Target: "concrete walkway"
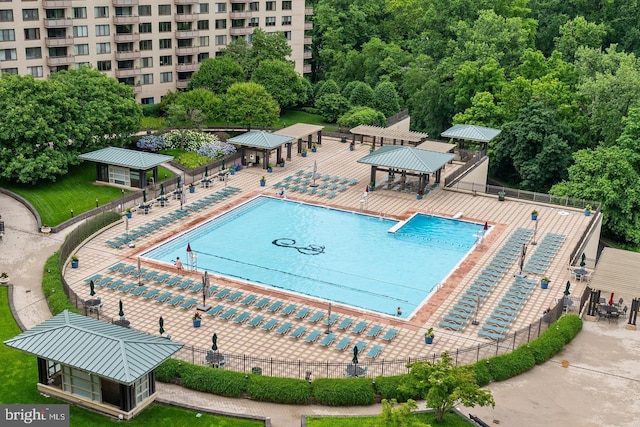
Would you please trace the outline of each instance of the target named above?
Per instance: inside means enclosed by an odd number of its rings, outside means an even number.
[[[636,426],[640,417],[640,403],[635,397],[635,390],[640,384],[637,356],[640,352],[640,333],[626,329],[622,319],[618,324],[605,322],[585,323],[585,328],[567,348],[547,363],[511,380],[490,385],[496,401],[496,408],[459,408],[464,414],[472,413],[490,424],[558,427],[571,425],[592,426]],[[0,244],[0,270],[8,273],[14,286],[14,303],[20,322],[28,329],[51,317],[41,290],[42,271],[45,261],[60,245],[64,238],[62,234],[45,236],[36,231],[36,222],[27,209],[11,198],[0,194],[0,214],[5,222],[6,232]],[[301,415],[372,415],[380,413],[380,405],[335,408],[314,405],[304,406],[281,405],[228,398],[202,393],[167,384],[158,384],[160,398],[165,401],[229,413],[251,414],[270,418],[273,426],[282,427],[299,426]]]

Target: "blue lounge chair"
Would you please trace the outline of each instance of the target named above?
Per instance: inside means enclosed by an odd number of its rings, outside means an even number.
[[[437,324],[441,327],[450,329],[458,331],[464,329],[465,325],[460,324],[456,323],[453,323],[445,321],[442,321]]]
[[[125,293],[129,292],[133,288],[138,286],[138,284],[134,282],[132,282],[118,289],[119,292]]]
[[[265,323],[262,327],[262,329],[266,331],[270,331],[277,326],[277,325],[279,321],[276,319],[271,319]]]
[[[167,305],[171,306],[175,306],[182,302],[185,298],[183,295],[176,295],[176,296],[167,301],[166,302]]]
[[[330,198],[334,198],[336,196],[336,192],[335,191],[331,191],[328,195],[327,193],[327,197]]]
[[[159,273],[158,271],[152,270],[144,274],[142,277],[143,280],[150,280],[155,278]]]
[[[100,274],[96,274],[91,277],[84,280],[87,283],[91,283],[89,282],[94,281],[94,285],[96,281],[101,278],[102,278],[102,275]]]
[[[180,305],[180,308],[185,309],[185,310],[190,309],[199,302],[199,299],[197,298],[190,298],[190,299],[186,301]]]
[[[383,330],[383,326],[379,325],[374,325],[369,331],[367,334],[367,337],[371,338],[375,338]]]
[[[290,337],[297,339],[298,338],[306,333],[307,329],[308,328],[304,326],[300,326],[295,329],[295,330],[291,332]]]
[[[352,341],[352,338],[348,337],[344,337],[337,343],[336,348],[337,350],[343,351],[349,346]]]
[[[107,287],[108,289],[112,289],[112,290],[116,289],[120,286],[125,283],[124,280],[120,279],[118,280],[117,280],[108,284]]]
[[[280,314],[284,316],[288,316],[296,310],[297,306],[297,304],[292,303],[290,304],[289,304],[284,308],[280,311]]]
[[[290,322],[284,322],[276,331],[276,333],[279,335],[283,335],[287,334],[292,327],[293,324]]]
[[[192,286],[189,290],[189,291],[193,292],[197,292],[196,293],[201,291],[204,285],[202,284],[204,283],[197,283],[196,285]]]
[[[251,327],[256,327],[260,325],[262,323],[265,318],[266,317],[262,315],[258,315],[254,317],[248,322],[248,325]]]
[[[234,318],[233,322],[237,324],[241,324],[247,321],[251,315],[252,313],[248,311],[245,311],[241,313],[241,314]]]
[[[164,274],[157,275],[154,279],[155,282],[157,283],[161,283],[170,278],[171,276],[171,274],[167,273],[162,273]]]
[[[248,294],[241,302],[240,300],[240,304],[244,306],[248,306],[252,304],[257,298],[257,296],[253,294]]]
[[[138,271],[137,269],[131,272],[130,275],[133,277],[137,278],[141,276],[145,275],[148,269],[146,268],[142,268]]]
[[[121,243],[110,240],[108,240],[104,242],[109,246],[116,249],[120,249],[123,245]]]
[[[320,346],[326,347],[332,344],[333,342],[336,338],[336,334],[332,333],[328,333],[330,334],[326,334],[325,336],[319,343]]]
[[[366,355],[367,358],[376,359],[374,358],[378,357],[381,352],[383,348],[381,345],[374,345],[376,346],[372,347]]]
[[[238,310],[235,308],[229,308],[229,309],[222,314],[221,314],[220,318],[224,319],[225,320],[229,320],[236,314]]]
[[[335,183],[339,181],[340,179],[340,177],[336,175],[337,176],[333,176],[330,181],[333,183]]]
[[[107,285],[113,281],[114,280],[112,277],[106,276],[108,277],[104,277],[95,282],[94,283],[95,286],[99,287],[103,287]]]
[[[325,312],[323,311],[319,311],[315,313],[309,318],[309,320],[311,323],[315,323],[319,322],[325,315]]]
[[[322,332],[318,330],[313,330],[310,334],[305,337],[304,341],[308,343],[312,343],[316,341],[321,336],[323,332]]]
[[[391,341],[397,336],[398,332],[397,330],[392,328],[387,331],[382,338],[383,342],[384,341],[390,342]]]
[[[195,280],[190,278],[177,285],[177,289],[181,290],[185,290],[189,288],[192,284],[196,282]]]
[[[220,304],[218,304],[218,305],[207,311],[207,315],[210,316],[214,317],[218,314],[224,309],[224,305]]]
[[[310,189],[308,193],[311,195],[315,195],[318,191],[318,188],[316,187],[314,187]]]
[[[119,270],[125,266],[125,263],[120,262],[120,263],[115,264],[109,267],[108,270],[111,272],[115,272]]]
[[[328,326],[332,325],[338,320],[339,316],[340,315],[335,314],[331,314],[331,316],[323,321],[323,324]]]
[[[303,175],[304,171],[303,168],[302,170],[298,170],[295,174],[296,176],[300,176]]]
[[[327,190],[325,189],[323,189],[316,194],[319,196],[325,196],[327,194]]]
[[[148,286],[140,286],[130,292],[131,295],[135,295],[136,296],[140,295],[146,291],[148,290]]]
[[[504,320],[497,318],[492,315],[493,316],[491,316],[485,320],[485,323],[489,325],[494,325],[502,328],[509,329],[511,326],[511,321]]]
[[[344,318],[336,327],[337,330],[344,330],[348,329],[351,325],[353,321],[351,318],[347,317],[348,318]]]
[[[231,293],[231,289],[227,288],[223,289],[214,295],[216,299],[225,299]]]
[[[236,302],[243,294],[243,292],[241,291],[234,291],[227,299],[227,301],[232,302]]]
[[[165,282],[165,285],[169,287],[171,287],[179,283],[182,279],[182,277],[178,276],[174,276]]]
[[[270,298],[266,297],[264,297],[254,304],[254,307],[258,309],[262,309],[270,302]]]
[[[492,339],[496,340],[500,340],[504,338],[503,334],[493,332],[485,330],[480,330],[479,332],[478,330],[478,335]]]
[[[352,332],[358,334],[362,333],[367,327],[368,326],[368,322],[364,321],[361,321],[353,328]]]
[[[305,318],[310,314],[311,310],[311,309],[307,307],[303,307],[302,309],[297,312],[294,316],[295,319],[299,319],[300,320]]]
[[[279,309],[280,311],[281,307],[285,304],[282,301],[278,300],[274,302],[267,308],[267,312],[276,313]]]
[[[156,297],[155,300],[157,302],[163,303],[171,298],[172,294],[172,292],[166,292]]]

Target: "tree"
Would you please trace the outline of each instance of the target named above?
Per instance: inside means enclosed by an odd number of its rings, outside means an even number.
[[[382,402],[382,412],[378,417],[378,422],[375,426],[382,427],[431,427],[429,425],[422,423],[412,417],[412,412],[418,408],[417,404],[414,400],[410,399],[406,402],[398,406],[398,403],[395,398],[390,401],[383,399]]]
[[[342,95],[334,93],[329,93],[318,98],[315,105],[324,120],[328,122],[333,123],[337,121],[339,117],[349,110],[350,106],[348,100]]]
[[[555,37],[555,49],[562,53],[564,59],[568,61],[573,61],[578,47],[582,46],[596,49],[601,47],[604,38],[606,34],[605,24],[596,24],[588,21],[582,16],[578,16],[573,19],[560,26],[559,31],[559,37]]]
[[[472,99],[471,107],[467,108],[464,112],[456,114],[453,119],[453,124],[471,124],[475,125],[495,128],[500,127],[503,122],[503,112],[501,107],[496,104],[494,96],[488,92],[478,92]]]
[[[330,79],[325,81],[319,82],[316,86],[315,94],[315,98],[318,99],[324,95],[329,94],[340,94],[340,90],[337,84],[333,79]]]
[[[211,121],[216,119],[221,115],[222,105],[222,100],[207,89],[196,89],[186,92],[181,92],[172,104],[168,107],[167,116],[167,124],[171,127],[192,127],[199,128],[207,121]]]
[[[200,88],[211,90],[214,94],[224,94],[232,84],[244,81],[245,75],[243,67],[230,56],[219,56],[221,57],[209,58],[201,63],[199,71],[193,75],[189,83],[189,90]]]
[[[468,61],[461,65],[454,75],[454,85],[455,95],[454,102],[457,109],[461,111],[471,106],[471,100],[476,93],[483,92],[498,93],[502,87],[505,81],[505,70],[501,68],[496,60],[489,57],[486,61]]]
[[[277,121],[280,109],[277,103],[265,89],[264,87],[256,83],[248,82],[250,83],[238,83],[234,84],[228,89],[224,99],[224,103],[226,110],[225,116],[227,121],[232,124],[257,127],[266,127],[271,126]]]
[[[275,60],[285,61],[290,57],[292,52],[287,40],[283,32],[277,32],[269,35],[259,28],[255,28],[253,34],[250,46],[244,38],[240,37],[233,41],[222,51],[224,55],[229,57],[242,66],[245,72],[246,77],[250,79],[253,71],[259,66],[262,61],[270,59]]]
[[[351,128],[361,125],[373,125],[384,126],[386,123],[386,118],[382,113],[369,107],[357,106],[358,107],[353,107],[338,119],[337,123],[340,127]]]
[[[375,108],[383,113],[387,117],[392,116],[400,111],[399,100],[397,92],[393,83],[389,82],[381,82],[375,87],[373,97],[374,95],[373,103]]]
[[[298,74],[291,63],[280,60],[267,59],[262,61],[254,71],[252,75],[251,81],[262,85],[278,104],[284,109],[288,109],[301,104],[307,101],[307,89],[303,77]]]
[[[363,106],[374,107],[374,96],[373,89],[366,83],[362,82],[358,82],[354,85],[349,97],[349,101],[351,105],[358,106]]]
[[[452,358],[445,351],[438,362],[415,362],[410,364],[410,379],[404,381],[400,387],[404,391],[424,396],[428,408],[434,408],[437,421],[442,421],[445,413],[451,411],[457,404],[462,404],[468,407],[483,406],[496,406],[490,391],[481,389],[476,383],[475,374],[472,366],[454,366]]]

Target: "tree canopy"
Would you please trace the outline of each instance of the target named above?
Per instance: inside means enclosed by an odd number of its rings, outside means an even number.
[[[225,111],[225,118],[231,123],[248,126],[261,127],[268,127],[273,125],[278,119],[280,109],[277,103],[262,85],[250,82],[248,83],[236,83],[231,86],[224,97]]]
[[[234,83],[243,82],[245,78],[245,72],[241,65],[230,56],[219,56],[221,57],[209,58],[203,61],[200,65],[200,69],[192,77],[189,83],[189,89],[195,89],[200,88],[207,89],[216,94],[224,94],[229,87]]]

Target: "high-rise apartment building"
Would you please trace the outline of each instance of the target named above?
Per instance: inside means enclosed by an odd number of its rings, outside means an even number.
[[[304,62],[311,57],[310,49],[311,37],[305,33],[313,27],[307,19],[314,12],[305,6],[305,0],[229,0],[225,1],[181,0],[0,0],[0,72],[45,77],[54,72],[88,64],[123,83],[133,86],[138,101],[144,104],[157,103],[167,91],[186,88],[191,75],[199,69],[200,61],[216,55],[233,40],[244,36],[250,43],[254,28],[261,28],[267,33],[282,31],[292,47],[291,59],[299,73],[310,72],[310,67]]]

